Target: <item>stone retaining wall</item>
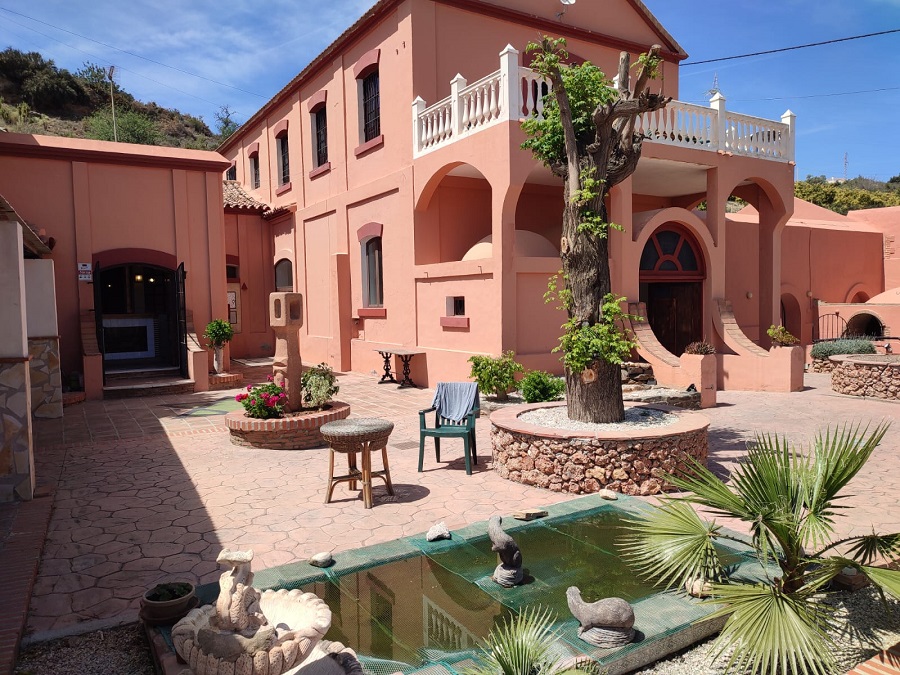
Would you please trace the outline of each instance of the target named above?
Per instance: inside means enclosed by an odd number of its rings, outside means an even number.
[[[327,409],[297,415],[265,420],[246,417],[243,410],[230,412],[226,416],[226,425],[229,429],[231,442],[236,446],[281,450],[289,450],[306,449],[323,446],[325,442],[319,430],[321,426],[328,422],[347,418],[350,413],[350,405],[334,400]]]
[[[519,421],[517,415],[537,406],[523,406],[517,411],[503,410],[491,415],[494,464],[500,476],[513,481],[561,492],[577,494],[597,492],[604,487],[628,495],[652,495],[672,488],[662,478],[663,474],[683,471],[685,458],[689,456],[705,463],[708,451],[708,420],[700,414],[679,412],[679,420],[672,425],[635,430],[641,437],[623,438],[624,431],[594,434],[539,427]]]
[[[653,370],[651,364],[644,362],[625,362],[620,365],[622,382],[624,384],[645,384],[654,379]]]
[[[835,362],[831,384],[832,390],[841,394],[893,400],[900,400],[900,360],[895,359],[889,360],[885,356],[878,357],[871,356],[852,359],[845,357],[832,357]]]
[[[810,371],[816,373],[831,373],[836,365],[833,362],[827,359],[812,359],[810,367]]]
[[[31,358],[30,365],[31,374],[32,408],[33,415],[37,418],[60,418],[63,414],[62,387],[59,352],[59,337],[36,337],[28,339],[29,354]]]

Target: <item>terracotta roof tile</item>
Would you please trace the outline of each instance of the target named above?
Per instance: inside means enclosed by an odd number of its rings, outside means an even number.
[[[264,214],[272,209],[269,205],[259,201],[248,194],[237,181],[229,180],[223,181],[224,208],[252,210],[259,212]]]

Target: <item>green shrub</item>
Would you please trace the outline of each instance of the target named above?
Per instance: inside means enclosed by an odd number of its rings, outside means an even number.
[[[230,323],[222,319],[215,319],[208,324],[203,335],[208,341],[209,346],[216,347],[222,347],[233,338],[234,332]]]
[[[800,341],[788,331],[784,326],[778,325],[779,326],[773,325],[766,330],[767,334],[775,345],[784,346],[792,346]]]
[[[301,385],[303,392],[303,400],[307,407],[320,408],[330,401],[334,394],[338,393],[339,388],[336,384],[336,377],[331,367],[324,363],[320,364],[303,372],[301,376]]]
[[[864,339],[841,339],[837,340],[816,343],[811,350],[811,355],[813,359],[826,360],[831,356],[849,354],[873,354],[877,352],[871,341]]]
[[[528,372],[519,382],[519,390],[527,403],[533,403],[559,400],[566,389],[565,380],[543,371],[536,370]]]
[[[468,360],[472,365],[470,377],[476,380],[479,390],[486,395],[494,395],[497,400],[503,401],[507,400],[509,391],[515,388],[515,374],[524,370],[521,364],[517,363],[514,359],[515,354],[511,351],[506,351],[499,357],[479,355],[472,356]]]

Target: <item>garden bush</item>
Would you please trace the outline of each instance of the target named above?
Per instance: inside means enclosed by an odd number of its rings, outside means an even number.
[[[316,366],[308,369],[301,374],[301,385],[303,392],[303,400],[307,407],[322,408],[339,391],[333,369],[325,363],[321,363]]]
[[[467,360],[472,364],[470,376],[476,380],[479,389],[483,394],[495,396],[497,400],[503,401],[507,400],[509,391],[515,388],[515,374],[524,371],[523,366],[514,360],[515,352],[507,351],[499,357],[495,357],[483,355],[474,355]]]
[[[685,348],[684,353],[698,355],[712,355],[716,353],[715,347],[706,342],[700,341],[696,341],[688,344]]]
[[[777,326],[773,324],[766,332],[774,344],[780,346],[791,346],[799,342],[798,338],[791,334],[784,326],[780,325]]]
[[[872,354],[876,353],[876,349],[871,341],[864,339],[840,339],[836,340],[816,343],[811,350],[811,358],[819,360],[827,360],[830,356],[850,354]]]
[[[535,403],[559,400],[566,389],[565,380],[543,371],[535,370],[527,372],[519,383],[519,389],[526,403]]]
[[[248,417],[259,419],[279,418],[284,414],[284,406],[287,401],[287,395],[284,388],[274,383],[272,376],[268,376],[269,383],[256,385],[247,385],[247,391],[236,395],[235,400],[242,404]]]

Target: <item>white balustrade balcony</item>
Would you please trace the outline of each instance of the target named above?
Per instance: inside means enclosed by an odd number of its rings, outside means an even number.
[[[420,97],[413,102],[413,146],[415,158],[501,122],[521,120],[531,116],[542,117],[544,96],[549,90],[549,83],[532,69],[518,66],[519,51],[508,45],[500,55],[500,69],[470,85],[460,74],[451,83],[451,95],[429,107]],[[789,110],[783,115],[780,122],[726,111],[724,96],[716,93],[708,107],[674,100],[663,109],[642,115],[638,119],[634,129],[650,142],[715,152],[722,152],[783,162],[793,161],[795,157],[795,116]]]

